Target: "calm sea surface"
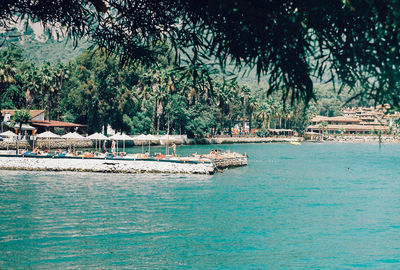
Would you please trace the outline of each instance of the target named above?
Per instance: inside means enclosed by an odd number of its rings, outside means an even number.
[[[248,167],[232,169],[212,176],[168,175],[139,175],[0,171],[0,269],[259,269],[324,269],[347,268],[400,269],[400,145],[349,144],[304,144],[300,146],[285,144],[242,144],[238,145],[222,145],[217,148],[247,153],[250,157]],[[216,146],[178,146],[178,154],[197,152],[204,153]]]

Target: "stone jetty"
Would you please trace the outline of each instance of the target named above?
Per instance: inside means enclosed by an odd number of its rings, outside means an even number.
[[[0,169],[9,170],[24,170],[47,171],[69,171],[92,172],[115,173],[160,173],[183,174],[213,174],[215,171],[215,165],[211,162],[185,162],[157,160],[150,159],[146,160],[102,159],[104,158],[80,158],[42,157],[3,156],[0,156]]]
[[[247,161],[247,157],[233,157],[235,158],[230,158],[214,159],[213,161],[215,165],[218,169],[224,168],[235,167],[246,166],[248,165]]]

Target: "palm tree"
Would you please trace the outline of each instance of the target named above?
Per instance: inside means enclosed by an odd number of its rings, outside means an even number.
[[[320,133],[322,133],[322,135],[325,135],[325,130],[328,125],[329,124],[325,121],[322,121],[319,125]]]
[[[40,93],[42,98],[41,103],[41,105],[42,109],[46,109],[48,113],[48,118],[50,121],[52,112],[53,105],[52,103],[53,97],[55,90],[55,79],[54,72],[51,66],[50,67],[50,63],[47,63],[42,67],[41,72],[41,82]]]
[[[243,86],[239,88],[239,91],[242,103],[242,119],[243,133],[245,133],[246,111],[247,113],[248,105],[248,98],[250,91],[250,90],[247,86]]]
[[[220,101],[223,106],[222,105],[223,111],[222,109],[223,114],[227,115],[229,135],[232,136],[232,125],[235,120],[239,115],[239,111],[234,109],[239,109],[240,107],[240,101],[238,100],[240,96],[240,92],[239,91],[240,89],[235,79],[225,82],[220,95]]]
[[[20,111],[16,111],[13,117],[14,124],[15,123],[19,123],[18,135],[22,134],[22,125],[28,122],[31,118],[31,117],[28,110],[18,110]],[[18,155],[19,150],[18,143],[18,139],[16,142],[17,147],[16,148],[16,152]]]
[[[5,64],[3,63],[1,64],[0,65],[0,93],[4,93],[4,92],[10,84],[12,84],[16,82],[16,75],[17,71],[15,67],[9,64]]]
[[[269,128],[269,121],[268,123],[269,116],[271,112],[271,108],[267,102],[263,102],[258,106],[257,111],[257,116],[262,118],[262,127],[263,129],[267,129],[267,123],[268,125],[268,130]]]
[[[19,110],[17,111],[16,111],[13,117],[13,119],[15,123],[19,123],[19,127],[18,134],[21,134],[22,129],[22,125],[28,122],[31,118],[31,117],[28,110]]]
[[[69,73],[68,68],[67,70],[61,62],[57,66],[53,67],[53,73],[55,85],[54,90],[55,94],[57,98],[57,120],[60,120],[60,114],[61,108],[60,110],[61,96],[61,91],[65,80],[68,79]]]
[[[39,91],[41,82],[41,76],[40,72],[36,67],[34,64],[30,64],[30,66],[25,70],[24,71],[21,77],[22,77],[23,87],[21,88],[25,91],[25,95],[26,107],[28,110],[31,108],[32,104],[33,103],[37,92]]]
[[[251,134],[251,132],[253,125],[253,115],[254,113],[257,109],[259,105],[259,104],[255,95],[254,92],[251,92],[248,99],[248,107],[249,123],[249,134]]]

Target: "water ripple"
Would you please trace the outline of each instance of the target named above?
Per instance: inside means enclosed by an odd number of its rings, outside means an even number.
[[[399,177],[400,145],[385,145],[381,148],[370,144],[307,144],[297,147],[286,144],[247,144],[243,145],[222,145],[217,148],[249,153],[249,167],[233,169],[213,176],[144,174],[138,175],[59,172],[32,172],[0,171],[0,269],[172,269],[183,268],[206,269],[269,269],[400,268],[400,186]],[[208,152],[214,146],[182,146],[179,150],[183,152]]]

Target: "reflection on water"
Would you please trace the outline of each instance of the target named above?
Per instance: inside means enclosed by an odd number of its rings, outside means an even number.
[[[217,148],[249,153],[249,167],[233,169],[213,176],[144,174],[140,175],[57,172],[36,172],[0,171],[0,269],[62,269],[75,268],[123,269],[142,268],[147,269],[204,268],[209,269],[318,268],[396,268],[400,267],[398,245],[400,233],[400,173],[398,169],[400,145],[384,145],[380,150],[377,145],[323,144],[304,144],[299,147],[283,144],[244,144],[240,145],[222,145]],[[216,146],[182,146],[177,149],[182,154],[207,152]]]

